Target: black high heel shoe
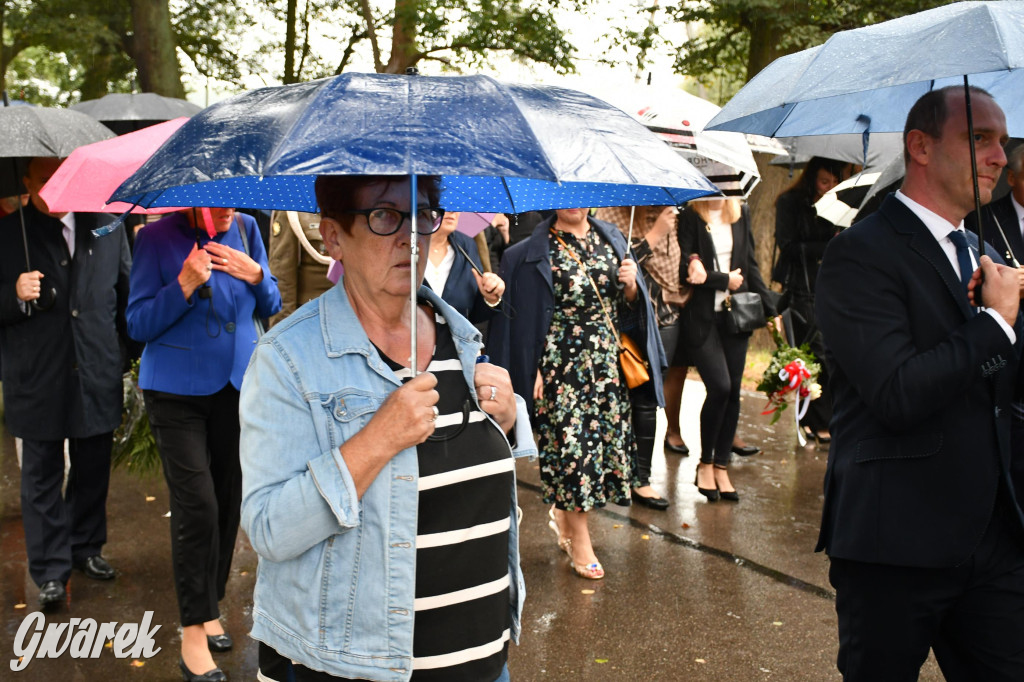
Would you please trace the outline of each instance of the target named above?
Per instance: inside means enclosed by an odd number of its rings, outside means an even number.
[[[188,669],[182,657],[179,657],[179,666],[181,670],[184,682],[227,682],[227,675],[218,667],[214,668],[202,674],[197,674]]]
[[[717,488],[708,489],[699,487],[699,474],[695,473],[695,479],[694,483],[697,488],[699,493],[705,496],[709,502],[715,502],[719,500],[719,492]],[[698,464],[698,470],[700,465]]]
[[[731,491],[723,491],[718,487],[716,482],[716,489],[721,499],[733,502],[738,502],[740,498],[737,491],[735,489]],[[715,469],[727,470],[727,467],[718,465],[714,465]]]

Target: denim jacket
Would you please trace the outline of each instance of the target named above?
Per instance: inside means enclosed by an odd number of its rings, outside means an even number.
[[[418,464],[415,446],[401,451],[384,466],[361,499],[338,447],[363,428],[400,381],[377,355],[350,304],[342,282],[317,299],[308,303],[263,336],[251,360],[241,388],[241,455],[243,475],[242,525],[260,558],[254,597],[252,637],[305,666],[338,676],[376,680],[408,680],[412,672]],[[419,295],[430,300],[449,325],[470,391],[475,399],[475,360],[481,346],[479,332],[425,286]],[[519,562],[517,522],[512,523],[509,535],[510,607],[513,639],[518,642],[521,610],[525,593]],[[537,454],[524,401],[518,395],[513,457]],[[516,489],[509,491],[509,515],[517,519]]]

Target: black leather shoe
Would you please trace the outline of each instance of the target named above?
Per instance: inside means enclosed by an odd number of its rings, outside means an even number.
[[[226,682],[228,678],[224,672],[219,668],[214,668],[202,674],[196,674],[190,671],[184,662],[183,658],[179,658],[179,664],[182,674],[184,682]]]
[[[760,447],[749,445],[740,446],[732,445],[731,451],[737,455],[747,457],[755,455],[761,452]]]
[[[53,608],[66,601],[66,589],[63,583],[57,580],[51,580],[45,582],[40,588],[38,599],[41,608],[46,609]]]
[[[208,646],[211,651],[219,653],[231,650],[233,646],[233,639],[226,633],[216,635],[207,635]]]
[[[81,571],[87,577],[94,580],[112,580],[115,576],[115,571],[105,559],[99,555],[94,555],[81,560],[74,560],[73,567],[77,570]]]
[[[664,443],[664,447],[665,451],[684,456],[688,456],[690,451],[688,447],[685,442],[678,446],[670,443],[666,440]]]
[[[666,510],[669,506],[669,502],[665,499],[658,496],[650,497],[642,496],[634,490],[631,492],[632,500],[635,502],[655,510]]]
[[[738,494],[735,490],[731,491],[723,491],[719,490],[720,499],[733,502],[738,502],[740,498]]]

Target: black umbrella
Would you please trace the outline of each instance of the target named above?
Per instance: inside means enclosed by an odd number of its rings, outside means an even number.
[[[112,93],[95,100],[88,100],[72,106],[71,109],[88,115],[101,122],[118,135],[135,131],[165,121],[181,117],[190,117],[200,111],[202,107],[182,99],[162,96],[154,93],[126,94]]]
[[[82,113],[61,109],[21,106],[9,107],[7,95],[3,92],[4,107],[0,108],[0,129],[5,133],[0,139],[0,157],[7,160],[0,163],[0,196],[9,196],[22,193],[24,189],[21,182],[28,160],[34,157],[48,157],[65,158],[77,147],[113,137],[112,133],[96,120]],[[43,297],[32,302],[33,308],[44,309],[52,306],[56,291],[45,290]],[[25,226],[20,201],[18,206],[25,249],[26,271],[31,271]]]
[[[0,109],[0,156],[10,161],[0,163],[0,196],[9,196],[23,192],[21,178],[28,159],[38,156],[64,158],[78,147],[113,137],[111,131],[93,118],[81,113],[64,109],[24,106],[5,106]]]

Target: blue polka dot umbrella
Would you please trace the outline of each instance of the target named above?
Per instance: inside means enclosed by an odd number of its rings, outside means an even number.
[[[145,164],[114,193],[116,199],[146,207],[194,205],[317,211],[312,182],[320,174],[441,175],[444,180],[444,206],[447,210],[515,213],[539,209],[632,205],[676,205],[716,191],[714,185],[657,137],[623,112],[589,95],[558,87],[504,84],[485,76],[441,77],[348,73],[330,79],[254,90],[210,106],[192,118]]]

